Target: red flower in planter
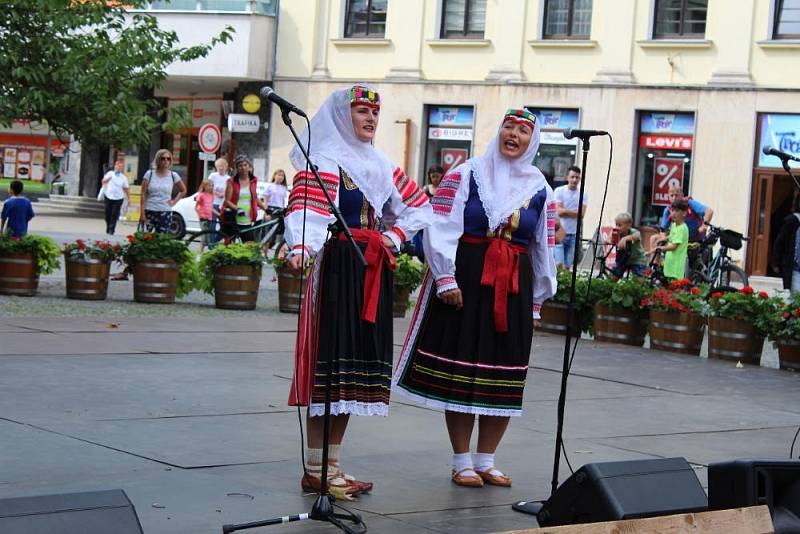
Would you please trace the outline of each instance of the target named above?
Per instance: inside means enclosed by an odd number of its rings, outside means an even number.
[[[84,251],[86,248],[86,243],[82,240],[77,238],[76,243],[80,251]]]
[[[764,299],[768,299],[769,297],[768,293],[765,291],[761,291],[758,293],[759,297],[760,297]]]
[[[700,294],[700,289],[697,287],[692,287],[690,291],[692,293],[690,294],[696,295]]]
[[[745,286],[739,291],[745,294],[749,295],[754,293],[754,289],[750,286]]]
[[[715,299],[720,298],[724,295],[723,294],[722,292],[715,292],[711,294],[711,298]]]
[[[793,313],[794,316],[796,317],[800,317],[800,308],[796,308]]]
[[[790,312],[784,311],[782,315],[783,319],[785,320],[790,318],[791,316]]]
[[[145,234],[144,239],[147,241],[151,241],[153,239],[153,235],[148,233],[149,234]]]
[[[132,235],[128,235],[127,238],[128,242],[131,243],[135,243],[136,241],[136,237]]]

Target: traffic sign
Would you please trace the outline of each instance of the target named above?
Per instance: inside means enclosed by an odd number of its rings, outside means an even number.
[[[214,153],[220,148],[221,142],[221,132],[218,126],[210,123],[204,125],[199,129],[198,136],[198,140],[200,148],[203,152],[210,153]]]

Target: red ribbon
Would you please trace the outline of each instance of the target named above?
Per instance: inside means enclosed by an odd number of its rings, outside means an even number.
[[[519,269],[518,254],[528,252],[524,246],[514,244],[499,237],[495,238],[485,238],[463,235],[460,241],[472,244],[482,244],[489,243],[484,258],[484,264],[480,285],[494,288],[494,316],[495,330],[502,333],[508,331],[507,302],[508,294],[519,294]]]
[[[381,276],[384,263],[393,272],[397,266],[396,260],[390,249],[383,243],[382,234],[374,230],[350,229],[356,242],[367,244],[364,256],[368,264],[365,273],[361,319],[371,323],[375,324],[381,285]],[[344,233],[339,233],[339,240],[347,240]]]

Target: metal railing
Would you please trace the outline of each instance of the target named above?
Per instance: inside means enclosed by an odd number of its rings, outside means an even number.
[[[162,0],[149,2],[146,9],[154,11],[169,11],[218,12],[241,13],[250,13],[271,16],[275,16],[276,12],[276,0]]]

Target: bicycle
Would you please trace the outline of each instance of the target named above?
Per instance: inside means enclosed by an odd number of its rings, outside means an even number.
[[[733,262],[729,255],[729,250],[739,250],[748,238],[737,232],[708,224],[709,230],[705,238],[700,245],[700,249],[697,259],[690,272],[690,278],[693,283],[704,283],[715,289],[733,288],[738,289],[749,284],[748,277],[744,271]],[[707,259],[717,241],[721,246],[709,263]]]
[[[193,232],[187,232],[182,240],[189,246],[200,243],[209,236],[215,234],[224,236],[225,242],[242,242],[242,234],[247,233],[256,236],[256,241],[266,251],[274,247],[273,260],[279,256],[281,248],[285,243],[284,236],[284,224],[283,217],[286,211],[282,209],[275,209],[268,213],[271,219],[260,222],[250,227],[244,232],[239,229],[238,225],[233,224],[229,225],[224,224],[217,230],[204,230]]]
[[[651,259],[645,271],[645,278],[650,286],[654,288],[665,287],[669,286],[670,282],[663,272],[663,263],[662,259],[664,254],[663,249],[657,248],[653,251]],[[662,241],[658,243],[661,245],[667,241]]]

